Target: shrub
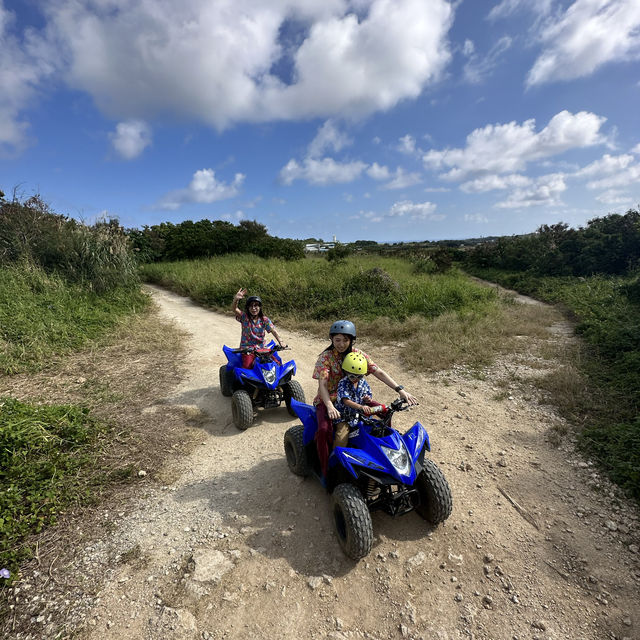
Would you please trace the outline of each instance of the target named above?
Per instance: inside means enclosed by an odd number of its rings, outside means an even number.
[[[338,243],[327,251],[326,256],[327,261],[336,263],[340,262],[344,262],[347,257],[351,254],[351,249],[346,245]]]
[[[16,200],[9,202],[0,198],[0,265],[7,265],[30,262],[41,267],[50,273],[56,272],[72,282],[77,282],[97,292],[107,291],[116,287],[138,285],[137,266],[128,239],[117,220],[101,221],[89,226],[52,212],[47,204],[38,196],[34,196],[22,203]]]
[[[39,532],[44,525],[54,522],[59,511],[68,504],[83,499],[78,490],[77,470],[89,464],[97,455],[91,444],[105,427],[91,417],[86,409],[72,406],[38,406],[24,403],[12,398],[0,398],[0,560],[3,566],[14,566],[31,552],[24,544],[30,534]]]

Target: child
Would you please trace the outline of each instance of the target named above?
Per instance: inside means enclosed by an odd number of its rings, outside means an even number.
[[[345,357],[342,363],[342,368],[346,375],[339,381],[336,396],[336,408],[340,413],[340,420],[336,422],[334,446],[348,447],[349,426],[356,427],[358,422],[356,416],[346,417],[347,409],[362,413],[367,416],[379,412],[386,412],[386,407],[372,400],[371,388],[364,378],[368,368],[367,360],[361,353],[350,352]]]
[[[260,348],[264,346],[266,332],[272,333],[280,346],[283,346],[279,335],[270,319],[263,314],[261,299],[257,296],[251,296],[247,298],[244,312],[238,307],[238,303],[246,294],[246,289],[242,288],[235,294],[232,306],[236,318],[242,325],[240,348]],[[252,369],[255,358],[255,354],[242,354],[242,368]]]

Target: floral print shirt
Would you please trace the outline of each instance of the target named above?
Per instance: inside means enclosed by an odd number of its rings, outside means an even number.
[[[240,347],[260,347],[264,346],[265,332],[272,332],[274,326],[272,322],[268,317],[264,316],[261,318],[259,317],[253,322],[244,311],[241,316],[235,318],[242,324],[242,329]]]
[[[336,394],[339,382],[344,376],[344,372],[342,369],[343,354],[340,354],[334,347],[321,353],[316,363],[312,377],[319,380],[323,379],[327,381],[327,387],[330,398],[332,402],[336,402]],[[361,354],[367,361],[367,374],[373,373],[379,369],[379,368],[366,353],[356,348],[352,348],[352,352]],[[313,404],[316,405],[323,403],[319,393],[314,399]]]
[[[341,420],[335,422],[344,421],[353,427],[357,427],[358,421],[355,417],[354,410],[343,403],[343,399],[348,399],[358,404],[363,404],[364,398],[367,397],[372,398],[371,388],[364,378],[360,378],[355,386],[349,378],[346,376],[339,381],[336,396],[337,402],[335,406],[341,415]]]

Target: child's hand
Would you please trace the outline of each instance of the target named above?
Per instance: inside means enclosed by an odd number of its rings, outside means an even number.
[[[246,292],[246,289],[242,288],[241,287],[237,293],[236,292],[236,297],[237,299],[241,299],[245,296]]]
[[[369,403],[372,399],[372,397],[370,396],[364,396],[363,398],[363,402],[365,403]]]
[[[371,415],[372,411],[372,407],[371,407],[367,405],[363,405],[362,408],[362,412],[367,416]]]

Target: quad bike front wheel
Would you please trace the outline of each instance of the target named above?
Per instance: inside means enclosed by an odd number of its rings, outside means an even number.
[[[233,393],[232,378],[229,373],[226,365],[222,365],[220,368],[219,373],[220,389],[223,396],[227,397],[231,397]]]
[[[353,560],[358,560],[364,557],[370,552],[373,540],[373,528],[370,513],[360,491],[354,485],[347,483],[342,483],[335,488],[332,494],[332,501],[331,505],[334,524],[339,543],[345,554]]]
[[[232,396],[232,409],[233,421],[236,427],[241,430],[245,430],[252,425],[254,416],[251,398],[246,390],[236,390]]]
[[[303,403],[306,401],[304,392],[300,383],[296,380],[291,380],[283,386],[283,390],[285,401],[289,414],[293,416],[297,415],[291,406],[291,399],[294,399],[299,402]]]
[[[284,439],[284,446],[287,463],[291,471],[295,474],[303,477],[308,476],[310,471],[306,455],[304,448],[303,439],[304,426],[300,424],[292,427],[285,432]]]
[[[428,521],[431,525],[436,525],[447,519],[451,513],[452,509],[452,496],[450,487],[443,473],[437,465],[429,459],[424,459],[424,467],[416,479],[416,487],[419,493],[421,504],[416,509],[421,517]]]

